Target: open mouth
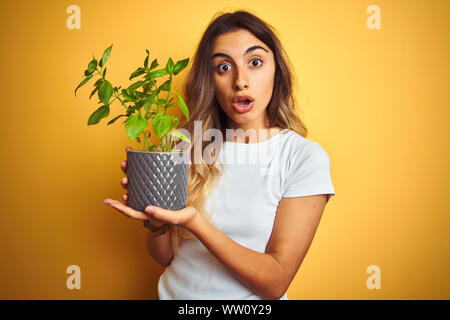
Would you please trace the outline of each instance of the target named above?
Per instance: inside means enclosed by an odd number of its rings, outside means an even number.
[[[243,100],[238,100],[236,103],[237,105],[242,107],[244,106],[248,106],[252,101],[249,99],[245,99]]]
[[[233,107],[235,111],[239,112],[237,113],[242,113],[250,111],[253,106],[253,101],[247,99],[245,100],[239,100],[233,103],[232,104]]]

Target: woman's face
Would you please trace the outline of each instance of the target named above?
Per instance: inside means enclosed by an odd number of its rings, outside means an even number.
[[[256,129],[267,128],[267,119],[266,108],[272,96],[275,73],[275,65],[273,53],[266,45],[245,28],[223,34],[215,38],[212,48],[212,60],[214,71],[214,83],[218,102],[228,117],[228,128]],[[248,98],[253,100],[249,105],[247,101],[241,101]]]

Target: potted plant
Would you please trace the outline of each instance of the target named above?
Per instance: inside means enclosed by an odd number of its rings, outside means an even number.
[[[112,124],[121,117],[126,118],[123,122],[129,139],[142,143],[142,149],[127,151],[128,206],[136,210],[143,212],[148,205],[158,206],[169,210],[179,210],[185,207],[187,199],[188,168],[190,159],[190,152],[186,150],[177,150],[175,144],[176,140],[180,139],[190,144],[190,140],[181,132],[175,129],[180,122],[177,117],[167,114],[167,110],[174,105],[171,93],[176,95],[179,108],[189,122],[189,110],[180,94],[172,89],[172,79],[187,66],[189,59],[180,60],[175,64],[170,57],[164,68],[156,69],[159,65],[157,59],[153,60],[149,67],[149,52],[147,48],[143,67],[139,67],[130,75],[129,80],[141,77],[126,88],[115,87],[106,78],[106,64],[112,49],[112,45],[104,51],[102,58],[98,61],[93,57],[84,73],[84,78],[75,90],[75,97],[77,90],[93,78],[99,76],[88,99],[97,93],[100,107],[92,113],[87,122],[88,126],[97,124],[104,118],[108,117],[110,113],[110,106],[114,101],[118,101],[124,109],[123,113],[116,116],[109,121],[107,125]],[[149,139],[152,132],[148,129],[150,122],[154,132],[160,140],[160,145],[153,145]],[[166,81],[159,85],[156,78],[169,77]]]

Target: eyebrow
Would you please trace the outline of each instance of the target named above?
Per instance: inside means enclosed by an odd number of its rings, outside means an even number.
[[[259,45],[255,45],[247,49],[243,55],[244,56],[257,49],[261,49],[267,52],[268,52],[268,50]],[[217,53],[216,53],[211,56],[211,59],[215,59],[214,58],[219,56],[229,58],[231,59],[232,58],[228,55],[224,53],[219,53],[221,52]]]

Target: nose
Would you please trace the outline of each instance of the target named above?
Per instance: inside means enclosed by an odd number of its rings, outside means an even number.
[[[248,88],[248,80],[247,75],[244,70],[240,68],[236,68],[237,72],[236,71],[235,81],[234,85],[236,90],[243,90],[244,88]]]

